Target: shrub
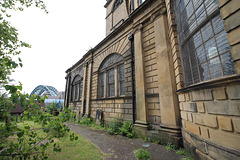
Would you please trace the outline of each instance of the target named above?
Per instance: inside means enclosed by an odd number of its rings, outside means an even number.
[[[138,149],[134,151],[135,155],[138,159],[139,160],[147,160],[151,159],[151,156],[149,152],[141,148]]]
[[[128,137],[129,138],[133,138],[135,134],[133,128],[133,123],[129,121],[124,121],[122,127],[120,129],[122,135]]]
[[[107,130],[109,134],[114,135],[112,134],[118,135],[116,134],[121,134],[121,129],[120,129],[122,125],[121,121],[117,118],[114,118],[113,120],[109,122]]]

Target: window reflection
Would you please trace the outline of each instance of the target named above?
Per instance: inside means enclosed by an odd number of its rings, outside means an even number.
[[[224,29],[223,21],[218,10],[217,0],[180,0],[175,2],[175,12],[178,32],[179,36],[180,50],[182,62],[184,70],[184,75],[185,85],[188,86],[198,82],[216,78],[228,75],[235,74],[235,70],[233,65],[232,58],[230,52],[230,47],[227,39],[227,35]]]

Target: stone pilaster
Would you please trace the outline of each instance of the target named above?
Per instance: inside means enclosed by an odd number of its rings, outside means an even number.
[[[66,80],[65,93],[64,102],[64,106],[68,106],[67,105],[68,91],[68,79],[69,81],[68,74],[65,78]]]
[[[171,50],[169,45],[168,32],[167,22],[167,18],[165,14],[163,14],[159,16],[154,20],[155,42],[156,51],[157,57],[158,79],[160,106],[161,124],[163,127],[172,128],[178,128],[178,127],[180,123],[179,110],[177,97],[176,93],[176,89],[174,75],[173,64],[171,54]]]
[[[82,99],[81,110],[81,114],[84,115],[85,114],[86,100],[85,101],[86,97],[85,98],[86,87],[87,73],[87,64],[84,64],[83,68],[84,67],[83,83],[82,94]]]
[[[145,88],[146,90],[145,81],[144,62],[143,48],[142,43],[142,26],[140,23],[135,29],[133,33],[134,33],[134,51],[135,57],[134,55],[135,67],[135,76],[136,94],[136,117],[135,126],[140,126],[142,129],[142,127],[147,128],[147,110],[146,101]]]
[[[91,86],[92,72],[92,63],[93,63],[91,59],[88,63],[89,63],[88,66],[88,78],[87,89],[86,104],[86,116],[89,116],[90,114],[90,106],[91,92]]]

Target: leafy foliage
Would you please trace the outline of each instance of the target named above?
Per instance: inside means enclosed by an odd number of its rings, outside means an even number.
[[[149,152],[141,148],[138,149],[134,151],[135,155],[138,159],[139,160],[147,160],[151,159],[151,156]]]
[[[42,98],[34,95],[30,97],[26,94],[21,93],[22,88],[21,84],[18,86],[9,84],[11,83],[10,76],[12,72],[14,72],[17,67],[22,67],[22,60],[18,57],[21,52],[19,48],[24,47],[30,48],[30,45],[18,39],[18,34],[16,29],[12,26],[10,24],[7,19],[12,16],[8,14],[10,10],[17,10],[22,11],[26,8],[33,6],[39,7],[47,13],[46,7],[43,1],[39,0],[4,0],[0,2],[0,62],[0,88],[3,92],[0,92],[0,119],[6,123],[0,124],[0,155],[1,159],[34,159],[46,159],[48,158],[45,151],[49,143],[53,143],[53,151],[60,152],[61,150],[60,146],[54,142],[53,138],[63,137],[70,130],[62,123],[70,118],[69,110],[65,109],[58,117],[54,116],[50,113],[45,112],[45,108],[41,107],[41,105],[46,97]],[[23,127],[19,127],[17,123],[11,121],[12,117],[11,113],[17,104],[20,104],[24,111],[23,116],[22,114],[23,119],[28,119],[38,124],[41,127],[36,128],[29,125],[24,125]],[[78,138],[72,133],[70,139],[75,140]],[[44,136],[39,134],[38,130],[42,130]],[[7,94],[9,98],[5,98]]]
[[[90,126],[91,125],[93,121],[92,122],[92,118],[88,118],[84,117],[80,120],[79,124],[84,124],[82,125]]]
[[[3,85],[9,82],[9,76],[18,66],[22,67],[22,61],[19,57],[18,60],[13,60],[13,57],[18,55],[22,52],[18,49],[21,47],[25,47],[30,48],[29,44],[19,40],[18,38],[18,34],[16,28],[10,25],[9,21],[7,19],[11,17],[10,13],[9,15],[9,10],[15,10],[23,11],[24,9],[33,5],[42,9],[47,13],[46,7],[43,1],[39,0],[3,0],[5,1],[0,1],[0,9],[1,7],[0,14],[0,62],[1,60],[0,67],[0,87],[4,87]]]
[[[165,148],[169,151],[171,151],[174,150],[172,151],[176,150],[176,146],[170,142],[169,142]]]
[[[120,129],[122,125],[121,121],[117,118],[115,118],[111,121],[110,121],[107,127],[108,133],[112,135],[122,134],[121,133],[121,129]]]
[[[133,123],[129,121],[124,121],[122,127],[120,129],[121,132],[119,133],[122,134],[124,136],[128,137],[129,138],[133,138],[135,135],[133,128]]]

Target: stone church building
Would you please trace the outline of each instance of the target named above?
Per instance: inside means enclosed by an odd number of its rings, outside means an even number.
[[[177,145],[183,145],[188,149],[199,159],[239,159],[240,155],[240,17],[240,5],[239,0],[107,0],[105,5],[106,11],[106,37],[96,46],[85,54],[82,58],[66,71],[65,105],[71,107],[80,116],[91,116],[95,118],[97,111],[102,111],[104,121],[110,121],[114,117],[134,122],[134,127],[138,136],[144,136],[160,140],[164,143],[172,142]]]

